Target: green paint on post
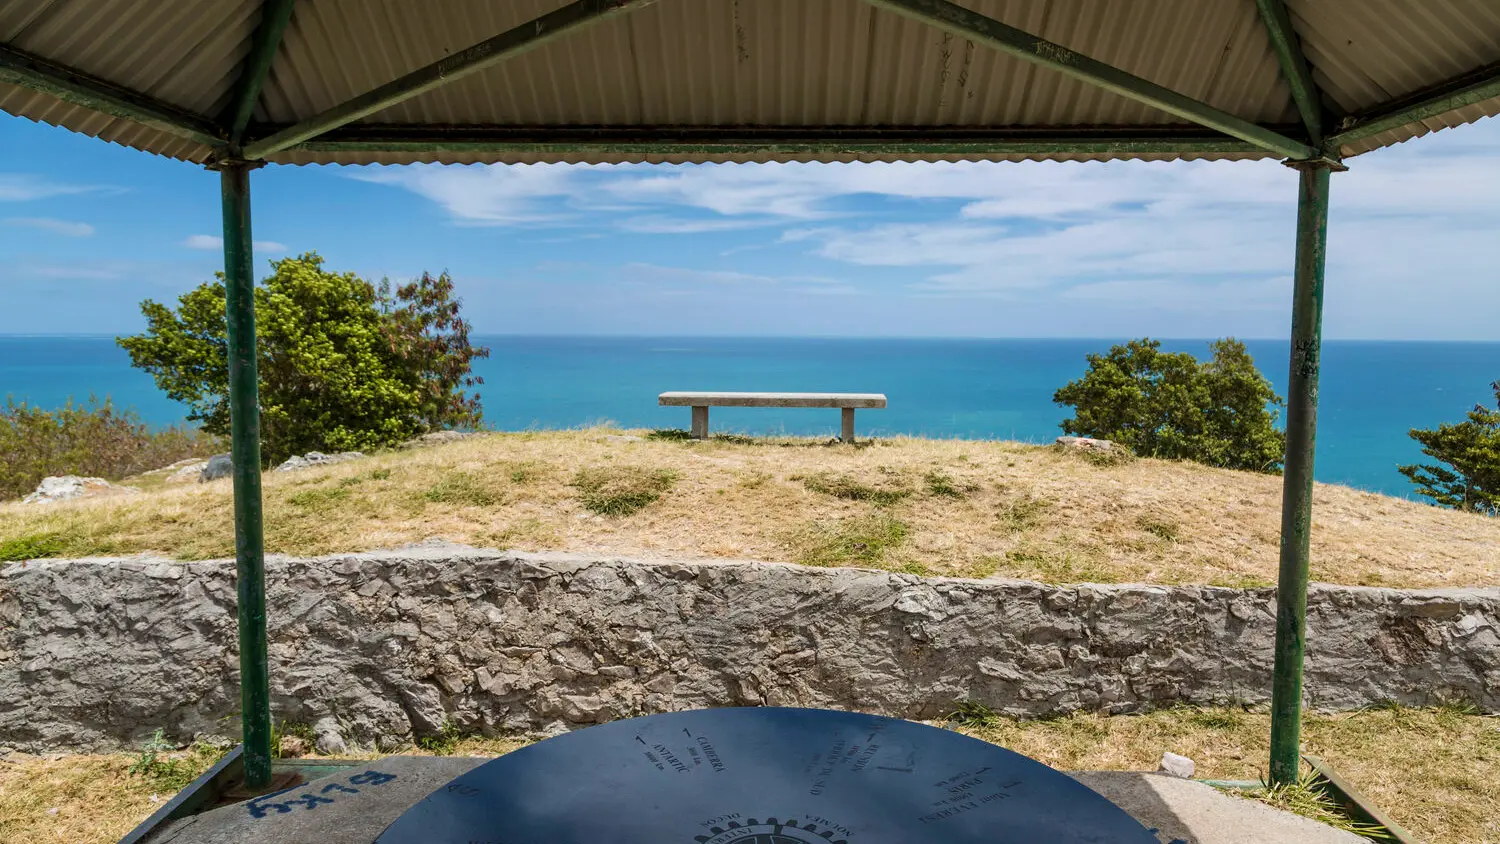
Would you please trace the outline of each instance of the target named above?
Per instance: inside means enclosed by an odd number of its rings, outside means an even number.
[[[222,146],[224,142],[216,127],[206,118],[132,90],[4,44],[0,44],[0,81],[39,92],[71,104],[87,108],[112,117],[123,119],[212,147]]]
[[[1320,144],[1323,131],[1323,110],[1320,93],[1316,85],[1290,18],[1284,0],[1255,0],[1267,30],[1273,50],[1276,54],[1291,94],[1314,146]]]
[[[483,70],[500,62],[541,46],[557,38],[626,11],[649,5],[657,0],[576,0],[568,5],[414,71],[270,136],[245,145],[244,156],[249,159],[259,159],[380,111],[443,85]]]
[[[1320,152],[1313,147],[1099,61],[945,0],[866,0],[873,5],[928,24],[1032,63],[1047,67],[1103,89],[1248,142],[1279,155],[1298,160],[1318,158]]]
[[[266,0],[262,5],[262,16],[256,30],[252,47],[246,58],[234,95],[222,121],[226,125],[231,140],[236,143],[240,141],[249,122],[274,58],[279,49],[283,35],[291,19],[295,0]]]
[[[1330,168],[1319,163],[1300,166],[1290,374],[1287,401],[1287,434],[1283,497],[1272,696],[1270,779],[1271,785],[1295,784],[1299,774],[1302,691],[1315,444]]]
[[[226,286],[226,301],[238,598],[238,626],[245,785],[252,790],[266,786],[271,780],[271,729],[267,651],[257,369],[249,171],[254,165],[238,160],[220,165]]]

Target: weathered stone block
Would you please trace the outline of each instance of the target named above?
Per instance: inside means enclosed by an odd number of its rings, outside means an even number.
[[[554,732],[625,714],[714,706],[775,704],[843,708],[910,718],[940,718],[968,699],[1010,716],[1043,716],[1084,708],[1120,714],[1175,704],[1265,703],[1269,696],[1274,618],[1273,590],[1115,585],[1048,586],[1018,581],[965,581],[872,571],[742,562],[656,562],[570,555],[499,553],[452,546],[427,546],[388,552],[267,562],[273,704],[278,718],[315,725],[319,744],[384,745],[438,732],[450,721],[470,729]],[[233,563],[130,560],[33,561],[0,570],[0,743],[27,751],[103,749],[135,744],[159,727],[178,739],[221,734],[238,705]],[[1416,705],[1456,696],[1500,712],[1500,589],[1410,591],[1316,585],[1309,595],[1307,701],[1319,709],[1351,709],[1391,700]]]

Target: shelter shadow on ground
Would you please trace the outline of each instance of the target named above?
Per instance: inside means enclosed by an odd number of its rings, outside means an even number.
[[[289,844],[313,840],[325,844],[368,844],[405,812],[456,777],[486,763],[485,759],[418,757],[396,757],[351,766],[264,800],[224,807],[170,823],[143,840],[148,844]],[[1081,772],[1072,776],[1112,801],[1157,835],[1162,844],[1188,842],[1195,844],[1358,844],[1366,839],[1273,808],[1257,801],[1230,796],[1204,784],[1155,774],[1123,772]],[[272,807],[281,805],[304,806],[312,801],[318,811],[292,810],[283,813]],[[383,779],[378,786],[365,785]]]

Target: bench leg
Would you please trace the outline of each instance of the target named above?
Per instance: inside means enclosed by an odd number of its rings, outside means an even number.
[[[842,408],[841,440],[845,443],[853,443],[855,439],[854,419],[855,409],[851,407]]]
[[[697,439],[708,439],[708,414],[709,408],[706,406],[693,406],[691,409],[692,413],[691,422],[691,436]]]

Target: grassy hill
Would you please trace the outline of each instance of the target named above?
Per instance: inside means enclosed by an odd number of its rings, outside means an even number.
[[[1077,453],[1016,443],[891,439],[850,447],[811,440],[722,438],[702,443],[603,429],[483,435],[448,445],[383,454],[335,466],[265,476],[266,540],[270,551],[307,555],[394,546],[434,537],[481,546],[646,556],[750,558],[978,577],[1021,577],[1055,582],[1102,581],[1271,585],[1277,562],[1281,478],[1156,460],[1099,462]],[[1419,710],[1394,708],[1306,717],[1304,740],[1400,821],[1428,840],[1473,844],[1496,841],[1500,740],[1493,719],[1453,707]],[[1322,484],[1316,490],[1312,576],[1326,582],[1391,585],[1479,585],[1500,581],[1500,521]],[[1080,714],[1062,719],[1016,722],[981,714],[959,728],[1063,768],[1150,769],[1164,749],[1196,758],[1201,776],[1254,780],[1263,774],[1269,717],[1260,711],[1180,708],[1127,718]],[[192,560],[233,554],[230,482],[168,487],[159,473],[136,480],[146,493],[44,506],[0,504],[0,558],[154,552]],[[138,759],[128,755],[51,758],[14,755],[0,760],[0,836],[102,844],[116,839],[181,784],[127,772]],[[467,739],[431,752],[500,753],[514,745]],[[212,760],[191,750],[173,756],[172,776],[189,775]]]
[[[267,550],[307,555],[395,546],[434,537],[480,546],[533,550],[570,550],[644,556],[737,558],[878,567],[909,572],[970,577],[1017,577],[1053,582],[1149,582],[1255,586],[1275,582],[1281,478],[1156,460],[1103,463],[1076,453],[1017,443],[893,438],[850,447],[814,440],[721,438],[703,443],[591,428],[577,431],[481,435],[448,445],[383,454],[336,466],[265,476]],[[1317,581],[1371,585],[1436,586],[1492,584],[1500,580],[1500,521],[1328,484],[1316,487],[1312,576]],[[0,558],[131,554],[150,551],[188,560],[232,556],[231,489],[227,481],[150,489],[146,494],[45,506],[0,505]]]

